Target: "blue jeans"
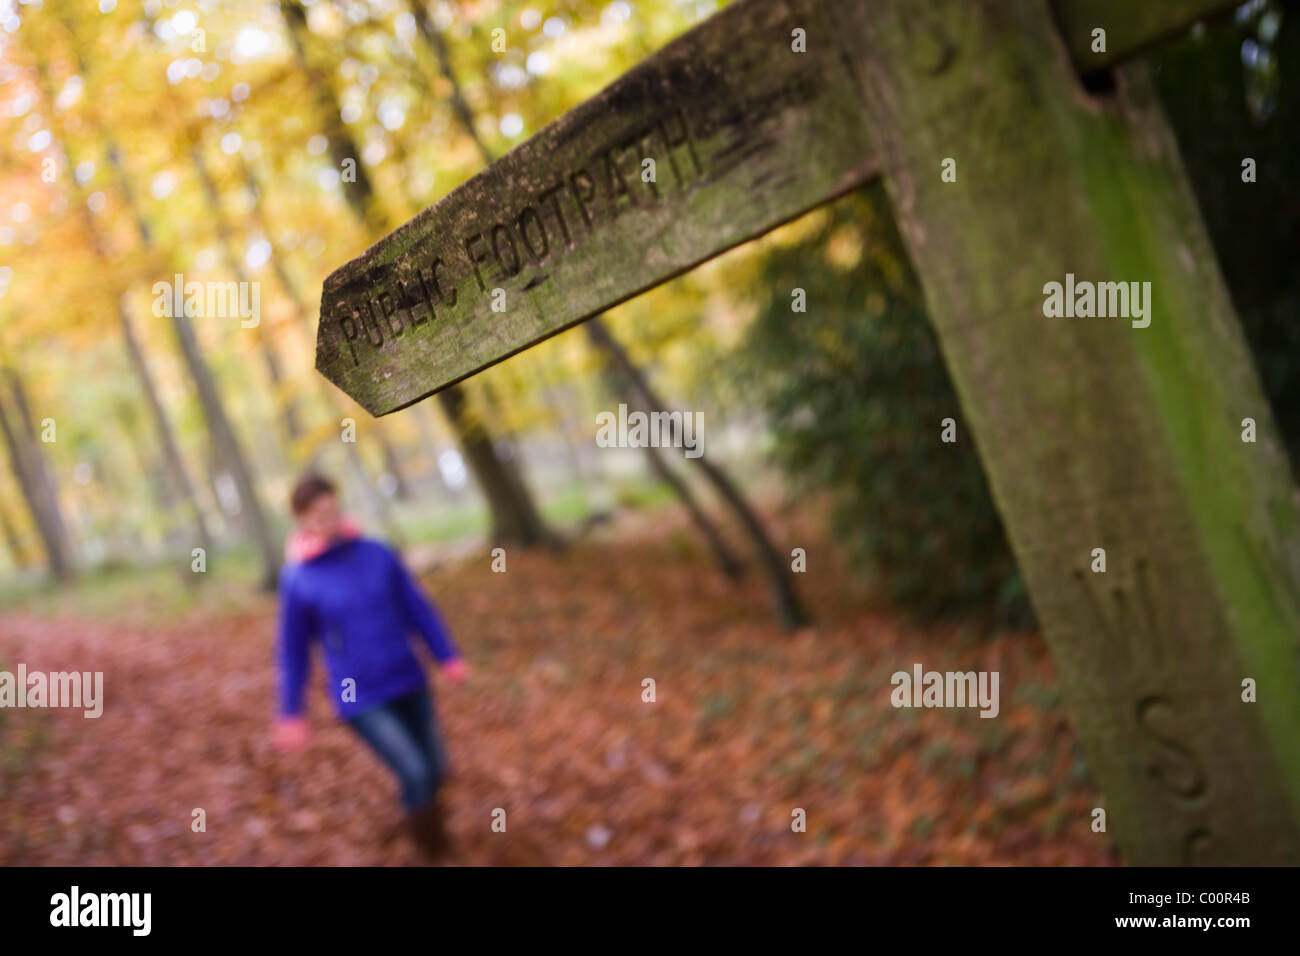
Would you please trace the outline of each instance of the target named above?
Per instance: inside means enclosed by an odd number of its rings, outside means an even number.
[[[447,775],[448,763],[435,715],[432,693],[427,689],[396,699],[352,717],[347,721],[396,775],[400,784],[403,804],[408,811],[419,810],[430,803]]]

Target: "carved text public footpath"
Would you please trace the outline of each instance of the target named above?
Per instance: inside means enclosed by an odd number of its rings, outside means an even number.
[[[361,300],[344,303],[331,316],[356,365],[361,365],[357,347],[378,347],[439,319],[439,308],[447,318],[457,316],[465,305],[462,293],[485,295],[500,282],[517,276],[528,261],[535,267],[576,248],[583,237],[593,232],[599,220],[617,218],[624,210],[660,199],[659,164],[666,160],[678,189],[684,190],[704,173],[687,116],[681,108],[674,108],[629,134],[598,150],[589,162],[558,175],[518,211],[506,209],[491,225],[458,237],[458,242],[439,244],[456,250],[456,258],[449,262],[440,255],[422,259],[417,251],[408,279],[394,275],[388,284],[376,281]],[[655,176],[643,176],[644,159],[655,159]],[[525,291],[546,279],[537,275],[524,286]],[[629,169],[628,156],[635,158],[636,169]]]

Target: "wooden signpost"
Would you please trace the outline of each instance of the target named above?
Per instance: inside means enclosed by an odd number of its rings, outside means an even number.
[[[737,0],[328,277],[322,300],[316,367],[376,416],[398,410],[844,193],[883,175],[976,443],[1052,651],[1090,765],[1105,794],[1108,829],[1134,863],[1300,863],[1300,517],[1293,480],[1171,136],[1141,65],[1121,66],[1095,96],[1079,80],[1233,4],[1204,0],[1135,5],[1099,0]],[[1044,286],[1075,279],[1091,283],[1149,283],[1148,321],[1045,315]],[[1255,421],[1257,442],[1240,440],[1245,418]],[[1094,571],[1097,548],[1107,551],[1108,570]]]
[[[534,137],[326,279],[317,365],[323,373],[375,415],[401,408],[749,239],[866,181],[874,172],[852,78],[839,57],[790,54],[790,32],[801,25],[829,33],[831,26],[808,11],[818,5],[746,4],[731,6],[709,22],[715,28],[694,30]],[[655,180],[643,178],[644,160],[654,160]]]

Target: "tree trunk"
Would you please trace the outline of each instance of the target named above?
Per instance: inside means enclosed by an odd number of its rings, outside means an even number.
[[[344,183],[343,195],[357,218],[367,226],[368,233],[377,234],[384,230],[387,218],[375,194],[359,150],[342,123],[336,96],[329,78],[313,65],[305,41],[310,32],[307,23],[305,10],[297,0],[279,0],[282,17],[286,24],[297,62],[306,75],[316,98],[316,113],[325,127],[325,134],[334,168],[342,170],[349,161],[355,171],[355,183]]]
[[[807,624],[810,618],[798,596],[788,562],[776,549],[757,514],[724,471],[709,460],[706,454],[691,460],[699,467],[742,525],[758,556],[768,582],[769,590],[778,619],[787,630],[794,630]],[[646,377],[598,318],[587,323],[588,333],[610,357],[632,385],[632,391],[652,408],[662,410],[668,409],[650,385]]]
[[[664,460],[661,448],[646,445],[644,449],[649,467],[654,474],[668,485],[687,510],[694,525],[706,540],[720,568],[727,577],[735,582],[743,576],[744,565],[731,550],[721,533],[701,507],[688,486]],[[612,362],[606,362],[607,373],[616,393],[622,394],[630,390],[625,370]],[[651,410],[644,401],[635,401],[634,409],[647,413]],[[593,331],[593,323],[587,323],[586,328],[590,339],[595,343],[599,334]]]
[[[10,457],[11,467],[45,548],[51,574],[58,581],[69,581],[73,575],[71,548],[57,503],[51,508],[48,487],[43,484],[43,466],[40,449],[31,445],[28,423],[21,420],[23,415],[21,409],[16,408],[12,417],[6,409],[4,396],[0,396],[0,429],[3,433]],[[7,376],[12,384],[14,379],[10,370],[5,369]]]
[[[43,447],[43,442],[37,432],[36,421],[28,400],[25,384],[16,368],[10,366],[8,373],[16,411],[25,432],[30,470],[52,526],[64,541],[70,561],[75,564],[79,535],[70,532],[70,527],[77,527],[66,520],[61,502],[60,484],[56,475],[50,468]]]
[[[499,460],[492,440],[479,422],[470,418],[464,389],[454,386],[439,393],[437,397],[457,435],[464,458],[477,479],[491,512],[491,539],[494,544],[513,544],[525,547],[544,545],[555,547],[559,542],[544,524],[531,499],[519,482],[518,473],[510,464]]]
[[[353,483],[365,509],[377,519],[390,539],[399,540],[400,533],[392,517],[392,511],[386,498],[377,492],[366,474],[365,467],[355,443],[344,443],[344,449]],[[290,273],[282,255],[273,247],[271,259],[272,268],[283,291],[294,308],[298,329],[312,341],[309,319],[311,311],[304,295]],[[269,239],[271,231],[262,206],[262,190],[254,170],[240,157],[241,172],[252,197],[252,213],[259,230]],[[312,375],[327,408],[332,410],[337,421],[348,416],[336,390],[320,376]],[[396,461],[396,453],[381,422],[374,420],[371,425],[385,462]],[[395,474],[404,493],[407,487],[400,471]],[[314,460],[315,452],[309,457]]]
[[[238,249],[233,229],[227,221],[222,207],[220,194],[199,146],[191,147],[191,158],[200,180],[215,224],[219,243],[228,269],[235,277],[237,281],[251,286],[252,282],[243,264],[243,258]],[[255,334],[271,386],[283,417],[285,436],[290,444],[296,445],[303,433],[295,397],[286,394],[286,384],[279,357],[259,316]]]
[[[30,565],[30,558],[19,534],[16,526],[3,498],[0,498],[0,527],[9,550],[14,564],[17,569],[24,569]]]
[[[185,501],[193,519],[198,545],[210,554],[213,550],[213,541],[204,512],[200,504],[194,485],[184,464],[181,454],[129,316],[119,300],[119,320],[126,349],[144,395],[163,455],[164,466],[174,488]]]
[[[240,496],[242,524],[252,537],[263,566],[261,584],[264,589],[271,590],[275,588],[281,561],[280,550],[274,539],[272,528],[257,493],[254,477],[221,402],[215,381],[203,358],[189,320],[183,313],[171,317],[177,340],[198,393],[202,409],[222,460],[230,470]]]
[[[1120,69],[1111,92],[1091,97],[1079,82],[1046,3],[984,3],[973,0],[907,0],[851,12],[861,37],[860,88],[893,205],[919,273],[942,349],[1053,655],[1091,768],[1105,793],[1109,824],[1130,861],[1137,864],[1296,864],[1300,859],[1300,524],[1295,485],[1173,140],[1142,64]],[[1146,317],[1048,317],[1049,284],[1069,277],[1099,282],[1149,282]],[[941,181],[943,158],[957,160],[957,182]],[[1258,702],[1243,702],[1243,681],[1259,681]],[[1241,422],[1256,422],[1258,442],[1243,443]],[[1096,571],[1096,548],[1106,549],[1107,570]]]

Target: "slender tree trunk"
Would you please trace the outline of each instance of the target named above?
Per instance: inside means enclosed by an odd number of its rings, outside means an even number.
[[[450,85],[450,103],[460,125],[476,146],[485,166],[490,166],[495,157],[480,136],[476,127],[474,114],[463,94],[459,81],[450,57],[450,52],[444,39],[430,18],[426,4],[420,0],[407,0],[419,32],[428,47],[435,54],[441,73]]]
[[[743,575],[744,565],[735,555],[716,526],[704,511],[688,486],[666,462],[662,450],[647,444],[644,448],[648,465],[653,473],[670,487],[688,511],[694,525],[706,540],[724,574],[732,580],[739,580]],[[606,366],[607,376],[619,394],[629,391],[625,369],[607,361]],[[643,401],[634,399],[633,407],[647,413],[652,409]],[[594,339],[590,323],[587,324],[588,335]]]
[[[529,495],[519,485],[517,471],[499,460],[489,435],[479,422],[472,420],[468,413],[467,402],[463,389],[455,387],[441,391],[437,397],[453,426],[467,464],[479,480],[479,485],[488,503],[492,522],[491,538],[494,543],[515,544],[526,547],[542,545],[555,546],[558,542],[545,526]]]
[[[757,514],[725,472],[705,455],[691,460],[700,468],[740,522],[759,557],[778,618],[787,629],[795,629],[809,622],[809,617],[798,596],[788,562],[776,549]],[[668,406],[657,396],[642,372],[630,359],[623,348],[608,332],[603,323],[587,322],[588,334],[599,341],[602,348],[614,361],[632,385],[632,390],[653,409],[667,410]]]
[[[9,366],[8,371],[16,412],[24,428],[31,472],[44,502],[44,506],[52,524],[66,544],[67,552],[74,564],[79,536],[69,531],[72,526],[65,519],[61,499],[60,484],[55,473],[50,469],[43,447],[44,443],[38,434],[35,426],[36,420],[30,406],[25,385],[17,369]]]
[[[49,468],[44,454],[41,448],[42,442],[35,425],[35,420],[28,400],[26,387],[16,368],[11,367],[7,369],[10,387],[16,407],[16,411],[25,432],[33,476],[38,480],[47,502],[47,507],[60,524],[64,524],[61,517],[62,512],[57,503],[60,496],[59,484],[56,477]]]
[[[449,51],[443,38],[433,25],[421,0],[408,0],[410,9],[415,18],[418,30],[429,48],[434,52],[441,73],[450,86],[450,102],[459,123],[475,145],[485,166],[490,166],[495,157],[475,128],[473,113],[463,95],[458,77],[451,63]],[[488,399],[499,406],[501,402],[489,377],[483,377],[482,386]],[[501,428],[508,440],[517,445],[517,441],[503,421]],[[427,91],[431,99],[435,95],[430,86]],[[543,401],[549,400],[543,392]]]
[[[263,565],[262,587],[274,590],[281,561],[280,550],[274,539],[272,528],[260,500],[253,475],[223,407],[215,381],[202,355],[188,318],[183,313],[171,317],[177,341],[195,384],[203,411],[222,458],[230,469],[240,496],[242,522],[252,537]]]
[[[41,450],[29,446],[30,440],[27,427],[21,420],[21,413],[17,408],[12,416],[6,409],[4,396],[0,396],[0,425],[10,456],[11,467],[45,548],[51,576],[60,581],[70,580],[73,575],[73,565],[70,546],[58,507],[50,508],[47,488],[42,486],[41,469],[38,461]]]
[[[164,466],[173,486],[184,500],[193,520],[199,546],[209,553],[213,551],[213,540],[204,511],[183,460],[129,315],[119,300],[119,320],[125,346],[148,407],[162,453]]]
[[[687,485],[666,462],[658,449],[647,445],[644,449],[649,464],[653,472],[671,488],[686,508],[695,526],[705,538],[722,572],[731,580],[738,581],[743,577],[744,566],[727,544],[720,532],[703,510]],[[642,407],[642,411],[649,412],[648,408]]]
[[[372,482],[368,478],[356,443],[343,443],[349,471],[355,488],[364,508],[380,523],[391,540],[399,540],[401,536],[386,497],[377,493]],[[283,292],[293,306],[298,330],[310,339],[309,319],[310,311],[306,299],[278,250],[273,248],[271,259],[272,267]],[[253,170],[241,157],[241,171],[246,185],[253,197],[252,212],[256,224],[264,236],[270,237],[271,230],[262,205],[262,190]],[[320,376],[312,375],[326,407],[332,410],[336,420],[348,416],[337,392]],[[396,453],[382,423],[375,419],[371,425],[385,462],[396,461]],[[407,489],[402,474],[398,471],[399,488]]]
[[[28,567],[30,563],[30,559],[24,546],[4,499],[0,496],[0,527],[11,555],[15,568],[22,569]]]
[[[341,122],[338,102],[328,77],[313,65],[306,46],[306,38],[309,33],[305,10],[297,0],[280,0],[280,8],[299,65],[306,75],[315,96],[318,117],[324,122],[326,138],[335,169],[343,170],[349,162],[355,174],[355,182],[344,185],[344,196],[357,218],[366,225],[368,233],[377,234],[384,230],[387,218],[377,198],[362,158],[362,154]]]
[[[220,194],[200,147],[196,145],[191,148],[192,162],[201,182],[218,234],[218,238],[228,269],[240,283],[252,284],[237,246],[234,231],[227,220],[222,207]],[[271,342],[266,326],[259,318],[255,334],[271,386],[279,402],[283,418],[285,434],[289,442],[296,445],[303,433],[295,398],[287,393],[287,385],[276,350]]]

